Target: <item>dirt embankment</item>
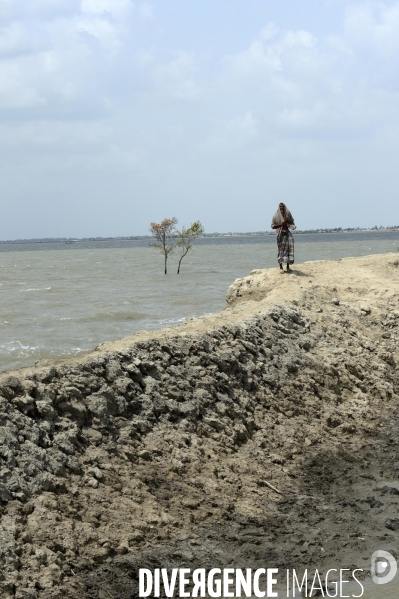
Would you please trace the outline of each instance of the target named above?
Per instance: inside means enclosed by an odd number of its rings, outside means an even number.
[[[369,567],[370,554],[376,549],[386,549],[396,555],[399,538],[399,492],[385,483],[399,477],[398,434],[398,386],[399,264],[396,254],[299,265],[291,276],[274,270],[256,271],[247,278],[236,281],[228,291],[229,308],[220,313],[162,333],[143,333],[114,344],[105,344],[84,358],[5,374],[0,380],[0,596],[5,599],[87,599],[136,597],[138,567],[266,567],[289,568]]]

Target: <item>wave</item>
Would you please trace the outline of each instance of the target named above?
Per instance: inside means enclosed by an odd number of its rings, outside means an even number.
[[[34,352],[44,346],[31,346],[22,344],[19,340],[14,340],[16,341],[11,341],[4,344],[0,345],[0,350],[4,350],[7,352],[13,352],[17,351],[26,352]]]
[[[164,326],[178,324],[185,322],[187,320],[184,316],[183,318],[179,318],[163,319],[158,320],[157,323],[158,324],[162,326]]]
[[[41,288],[36,288],[20,289],[20,292],[39,291],[46,291],[54,289],[50,286],[51,287]]]
[[[87,316],[76,319],[76,320],[81,321],[87,321],[92,320],[96,321],[109,320],[120,320],[124,321],[135,320],[139,320],[146,317],[146,315],[142,313],[122,311],[117,311],[115,312],[99,312],[87,315]]]

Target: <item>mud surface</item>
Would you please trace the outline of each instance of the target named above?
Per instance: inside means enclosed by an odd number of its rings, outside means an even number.
[[[248,302],[245,316],[221,318],[207,330],[184,329],[92,353],[85,360],[62,363],[4,376],[0,381],[0,538],[0,597],[41,599],[126,599],[138,596],[138,569],[236,567],[314,568],[369,568],[372,551],[383,548],[398,557],[399,525],[398,384],[398,358],[399,293],[394,284],[367,294],[352,282],[350,289],[327,284],[298,288],[277,305],[263,300],[269,291],[270,274],[255,276],[258,303],[250,301],[244,290],[252,286],[239,281],[229,291],[229,303]],[[398,277],[395,263],[391,263],[391,277]],[[370,260],[370,279],[375,264]]]

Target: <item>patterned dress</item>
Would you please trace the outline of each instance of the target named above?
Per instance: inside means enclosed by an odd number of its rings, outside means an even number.
[[[288,227],[280,227],[276,230],[277,240],[278,254],[277,258],[279,264],[286,264],[290,265],[294,263],[294,238]]]

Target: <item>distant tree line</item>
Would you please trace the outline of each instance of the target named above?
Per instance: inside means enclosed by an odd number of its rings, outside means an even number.
[[[167,262],[169,255],[173,253],[178,248],[179,258],[177,272],[179,275],[182,261],[192,247],[193,242],[198,238],[198,236],[204,233],[204,228],[199,220],[195,221],[188,227],[183,226],[180,230],[176,228],[178,221],[176,217],[163,219],[160,223],[150,222],[150,231],[156,241],[151,245],[163,255],[164,259],[164,273],[167,274]]]

